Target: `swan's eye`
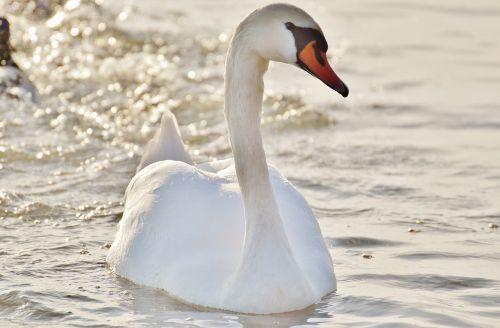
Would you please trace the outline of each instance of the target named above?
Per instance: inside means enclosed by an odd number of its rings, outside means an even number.
[[[324,61],[321,55],[322,52],[326,53],[328,46],[326,41],[324,37],[321,32],[316,29],[312,28],[300,27],[291,22],[286,22],[285,27],[290,30],[294,38],[297,51],[297,55],[309,44],[314,41],[314,50],[316,59],[323,65]]]

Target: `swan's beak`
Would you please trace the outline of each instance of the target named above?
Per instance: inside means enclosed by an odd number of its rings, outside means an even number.
[[[298,63],[300,67],[304,69],[314,76],[339,93],[344,97],[347,97],[349,93],[349,89],[344,83],[336,74],[330,66],[326,57],[326,53],[320,50],[315,47],[316,41],[314,40],[306,45],[300,52],[298,55],[299,61]]]

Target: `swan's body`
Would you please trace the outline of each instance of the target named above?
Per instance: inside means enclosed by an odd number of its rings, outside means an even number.
[[[38,97],[38,93],[35,87],[14,61],[11,55],[12,49],[9,42],[10,36],[10,28],[8,20],[0,16],[0,95],[3,94],[9,97],[23,100],[36,102]]]
[[[239,282],[240,286],[235,290],[228,290],[241,261],[245,234],[244,208],[232,161],[214,163],[209,169],[220,166],[221,170],[212,173],[178,161],[161,161],[148,166],[137,174],[131,182],[127,191],[125,213],[108,259],[115,267],[117,273],[138,283],[167,290],[173,296],[189,303],[244,312],[281,312],[303,308],[317,301],[326,293],[336,288],[330,257],[313,214],[302,196],[276,170],[270,169],[270,178],[291,251],[297,263],[290,268],[289,261],[282,253],[271,226],[259,227],[263,250],[258,259],[259,265],[269,265],[273,270],[274,277],[264,270],[252,270],[251,281]],[[286,294],[286,305],[279,299]]]
[[[302,30],[290,32],[292,28],[305,30],[305,37],[323,37],[307,33],[311,30],[320,31],[316,23],[304,11],[292,6],[279,4],[266,7],[253,13],[240,24],[233,38],[226,63],[226,112],[234,160],[219,161],[195,166],[183,146],[174,117],[169,112],[164,116],[160,131],[149,144],[137,173],[128,186],[123,217],[107,259],[116,273],[137,283],[164,289],[172,296],[191,304],[250,313],[278,313],[305,308],[336,288],[335,276],[330,256],[313,213],[305,200],[290,183],[273,168],[267,165],[260,135],[260,115],[263,88],[262,79],[270,59],[293,63],[303,58],[306,69],[347,95],[347,87],[333,78],[320,76],[325,64],[316,67],[300,49],[294,49]]]

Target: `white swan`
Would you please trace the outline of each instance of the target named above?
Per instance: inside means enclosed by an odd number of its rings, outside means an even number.
[[[12,98],[21,99],[27,101],[31,101],[36,102],[38,97],[38,93],[35,87],[14,61],[11,56],[12,48],[10,45],[10,25],[7,19],[3,17],[0,17],[0,94],[4,94]]]
[[[174,297],[191,304],[240,312],[261,314],[284,312],[306,308],[337,287],[331,259],[312,211],[304,199],[291,184],[272,167],[268,167],[260,134],[260,118],[263,90],[263,77],[270,59],[297,65],[313,74],[344,96],[348,95],[348,89],[329,66],[325,55],[327,44],[318,25],[307,13],[296,7],[283,4],[274,4],[255,11],[242,21],[236,30],[228,52],[225,80],[225,108],[234,160],[219,161],[195,166],[183,146],[174,116],[170,113],[165,113],[160,130],[150,143],[137,173],[128,186],[123,217],[107,258],[108,262],[117,274],[137,283],[164,289]]]

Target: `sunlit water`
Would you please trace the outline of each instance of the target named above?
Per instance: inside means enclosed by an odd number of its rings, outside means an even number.
[[[197,162],[230,156],[223,116],[223,63],[232,27],[250,11],[266,2],[254,0],[236,6],[230,1],[186,1],[165,3],[159,0],[123,1],[53,1],[53,7],[34,7],[34,2],[5,0],[2,6],[11,20],[15,57],[42,93],[39,106],[2,97],[0,103],[0,326],[159,327],[287,327],[291,326],[360,327],[500,327],[500,231],[494,228],[500,221],[500,6],[497,1],[332,1],[300,3],[323,26],[336,70],[351,88],[351,97],[345,100],[300,70],[282,65],[272,65],[266,81],[263,134],[268,158],[299,188],[314,209],[335,262],[339,290],[305,311],[272,316],[253,316],[194,308],[172,300],[165,292],[135,285],[111,274],[104,261],[123,208],[122,197],[148,139],[152,136],[163,111],[168,108],[176,114],[190,152]]]

